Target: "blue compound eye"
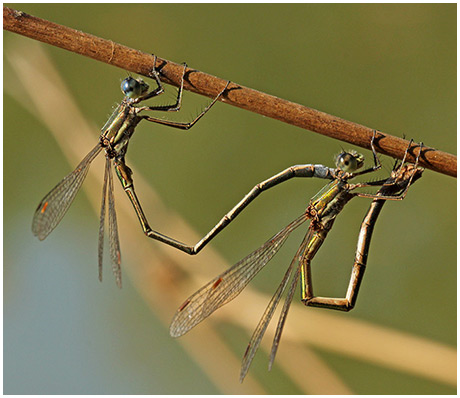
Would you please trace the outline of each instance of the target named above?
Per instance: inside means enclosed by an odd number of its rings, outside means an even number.
[[[140,97],[146,92],[148,91],[148,86],[146,83],[139,79],[135,79],[131,77],[127,77],[129,78],[124,79],[121,84],[121,89],[124,94],[128,97],[132,99],[134,99]]]

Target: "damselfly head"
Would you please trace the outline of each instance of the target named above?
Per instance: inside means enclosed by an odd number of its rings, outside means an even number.
[[[136,79],[132,77],[128,77],[122,81],[121,85],[121,89],[124,94],[129,98],[134,99],[141,97],[147,92],[149,88],[148,84],[141,79],[140,78]]]
[[[336,160],[336,167],[341,170],[345,172],[353,172],[362,167],[364,163],[364,156],[352,150],[347,152],[344,151],[337,155]]]

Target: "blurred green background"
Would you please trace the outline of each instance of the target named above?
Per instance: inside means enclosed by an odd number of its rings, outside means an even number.
[[[456,5],[262,5],[195,5],[191,4],[139,5],[58,5],[22,4],[9,7],[177,62],[185,61],[193,68],[389,133],[422,141],[427,145],[456,154]],[[43,195],[76,165],[69,165],[41,120],[35,119],[21,103],[4,94],[4,392],[8,394],[207,394],[220,392],[154,316],[126,277],[121,293],[109,277],[101,285],[96,278],[97,217],[81,193],[58,229],[42,244],[32,235],[30,228],[33,212]],[[333,155],[349,145],[220,103],[188,133],[142,124],[131,144],[126,160],[143,173],[165,202],[203,235],[255,184],[289,166],[304,163],[333,164]],[[402,202],[386,204],[376,227],[366,274],[356,309],[346,315],[456,347],[456,179],[427,171]],[[292,181],[258,199],[235,224],[212,244],[231,263],[236,262],[300,214],[323,181]],[[119,83],[127,72],[50,46],[45,47],[88,120],[102,126],[116,101],[120,101]],[[316,292],[326,295],[342,294],[348,282],[359,226],[369,203],[366,199],[355,199],[343,211],[314,263]],[[455,393],[455,387],[314,349],[356,394],[422,394]],[[267,372],[265,355],[261,352],[251,371],[271,394],[302,393],[280,371]],[[274,291],[299,241],[298,237],[288,242],[289,250],[251,284],[270,295]],[[186,94],[185,120],[193,117],[208,101],[196,95]],[[240,357],[250,336],[239,332],[231,344]],[[27,39],[4,31],[5,49]],[[4,81],[12,80],[11,67],[4,66]],[[139,245],[153,245],[139,230]],[[392,159],[381,157],[387,172],[393,165]],[[117,187],[117,201],[127,200]],[[227,375],[237,386],[238,374]],[[69,137],[69,145],[79,137]],[[260,314],[254,314],[254,326]],[[161,231],[168,227],[155,225]]]

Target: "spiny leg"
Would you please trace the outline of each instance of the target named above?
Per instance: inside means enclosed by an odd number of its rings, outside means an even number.
[[[373,155],[374,164],[373,166],[359,172],[357,172],[353,173],[351,178],[378,170],[381,168],[381,164],[375,150],[374,143],[376,134],[376,130],[374,128],[373,133],[373,135],[371,141],[371,148]]]
[[[152,71],[150,75],[155,81],[158,87],[154,89],[144,95],[132,100],[132,103],[136,104],[140,102],[157,96],[163,93],[164,92],[164,88],[158,75],[158,73],[156,69],[156,63],[157,57],[155,54],[153,64]],[[176,105],[172,105],[173,108]]]
[[[421,177],[423,170],[418,168],[418,163],[424,146],[423,142],[419,142],[419,152],[416,157],[413,166],[409,165],[405,166],[404,163],[409,150],[413,142],[412,138],[404,154],[403,159],[398,170],[391,174],[394,179],[394,185],[398,186],[405,184],[405,188],[403,192],[398,195],[403,199],[404,199],[406,195],[411,184]],[[409,169],[410,177],[407,183],[406,182],[407,177],[405,169]]]
[[[182,99],[183,88],[187,64],[183,62],[183,70],[179,87],[177,93],[176,100],[174,104],[165,105],[145,106],[139,108],[140,110],[151,111],[179,111],[181,107]],[[152,76],[155,80],[158,86],[158,88],[143,96],[132,102],[136,103],[140,103],[140,102],[156,96],[164,92],[164,89],[160,80],[158,73],[155,68],[156,58],[155,55],[154,61],[154,65],[152,71]]]
[[[156,89],[151,92],[154,94],[149,94],[149,96],[143,99],[154,97],[164,92],[164,90],[163,86],[159,77],[159,75],[156,69],[156,65],[157,57],[155,54],[153,64],[151,75],[155,81],[157,85]],[[182,81],[183,83],[183,79],[182,77]]]
[[[150,122],[161,124],[183,130],[188,130],[192,128],[195,124],[199,120],[206,114],[222,95],[225,91],[230,83],[229,80],[225,86],[206,108],[204,108],[198,116],[190,122],[175,122],[171,120],[165,120],[145,115],[138,116],[141,118],[149,121]],[[180,109],[180,103],[177,108],[166,106],[168,107],[149,107],[145,106],[137,109],[144,111],[176,111]],[[182,76],[182,80],[180,90],[180,94],[182,97],[182,87],[184,82]],[[178,101],[181,101],[178,96]],[[184,67],[184,73],[185,71],[185,65]]]
[[[389,177],[382,185],[380,181],[376,182],[358,184],[354,184],[350,189],[354,189],[358,187],[368,186],[383,185],[379,192],[377,194],[355,193],[356,196],[376,199],[381,200],[403,200],[406,196],[413,179],[417,174],[417,168],[423,147],[423,143],[419,143],[419,152],[416,157],[414,165],[406,166],[404,164],[406,158],[409,150],[412,146],[413,140],[411,139],[408,146],[405,151],[403,158],[398,168],[396,160],[390,179]],[[407,171],[408,167],[410,170],[410,176],[408,180],[403,169]],[[403,188],[400,189],[394,189],[399,186]],[[390,186],[389,190],[384,188]]]

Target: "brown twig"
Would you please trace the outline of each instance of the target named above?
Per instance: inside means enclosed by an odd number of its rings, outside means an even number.
[[[4,6],[3,23],[5,29],[106,63],[149,77],[153,64],[153,56],[120,44],[38,18]],[[221,100],[226,103],[315,132],[365,148],[370,149],[370,145],[373,129],[332,115],[233,83],[231,83]],[[195,70],[187,68],[185,89],[209,97],[215,97],[225,85],[226,80]],[[456,177],[457,156],[424,146],[419,162],[422,166],[437,172]],[[395,158],[402,159],[409,142],[401,138],[378,132],[375,146],[378,152]],[[166,83],[178,86],[183,66],[158,57],[156,66],[161,72],[160,78]],[[419,150],[419,146],[415,143],[406,160],[413,161]]]

